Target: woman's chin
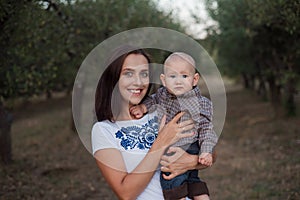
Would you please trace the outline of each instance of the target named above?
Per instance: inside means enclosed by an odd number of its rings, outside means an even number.
[[[129,104],[132,105],[137,105],[141,103],[141,99],[137,100],[130,100]]]
[[[129,103],[133,105],[135,105],[140,104],[142,100],[145,95],[146,94],[140,94],[138,95],[132,95],[130,98],[130,102]]]

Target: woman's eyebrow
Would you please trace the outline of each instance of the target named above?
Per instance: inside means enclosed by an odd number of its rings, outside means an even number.
[[[129,67],[125,67],[122,71],[133,71],[135,70]]]

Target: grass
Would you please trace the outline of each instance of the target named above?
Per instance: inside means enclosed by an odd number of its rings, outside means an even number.
[[[213,167],[202,172],[201,175],[207,182],[211,191],[211,199],[295,199],[299,199],[300,175],[299,128],[299,118],[287,118],[275,119],[271,107],[267,102],[263,102],[259,99],[254,97],[249,91],[238,91],[228,94],[228,113],[224,129],[218,144],[217,149],[219,159]]]
[[[266,102],[262,101],[250,92],[239,90],[232,90],[227,94],[228,102],[227,115],[225,125],[217,147],[218,158],[213,167],[200,172],[200,177],[206,181],[210,190],[212,200],[249,200],[263,199],[280,200],[285,199],[292,200],[300,199],[300,156],[299,147],[300,143],[299,128],[300,117],[275,119],[271,106]],[[82,144],[77,134],[71,130],[71,97],[62,97],[27,105],[14,113],[14,122],[12,127],[13,155],[14,162],[6,166],[0,166],[0,199],[10,200],[27,199],[90,199],[116,199],[111,191],[104,181],[96,166],[94,159]]]

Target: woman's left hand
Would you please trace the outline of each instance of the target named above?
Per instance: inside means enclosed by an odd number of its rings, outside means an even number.
[[[170,147],[168,150],[167,154],[172,154],[170,153],[174,154],[170,156],[164,155],[162,156],[160,164],[162,165],[161,170],[163,172],[168,172],[171,174],[167,176],[163,174],[164,179],[169,180],[181,174],[182,174],[188,170],[195,169],[198,163],[198,156],[196,155],[191,155],[185,152],[182,148],[178,147]]]
[[[168,175],[163,174],[164,179],[169,180],[179,175],[184,173],[189,170],[198,169],[198,170],[203,169],[208,167],[203,165],[199,163],[198,162],[198,155],[192,155],[188,153],[185,152],[182,148],[178,147],[170,147],[167,152],[167,154],[172,154],[171,156],[163,155],[161,159],[160,164],[162,165],[161,170],[163,172],[168,172],[171,174],[167,176]]]

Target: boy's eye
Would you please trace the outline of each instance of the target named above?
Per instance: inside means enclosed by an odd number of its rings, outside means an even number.
[[[187,78],[189,76],[187,75],[182,75],[183,78]]]
[[[176,76],[175,75],[171,75],[168,77],[172,78],[176,78]]]

